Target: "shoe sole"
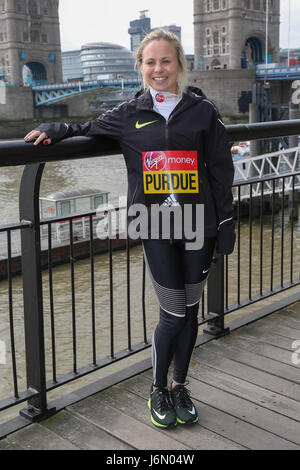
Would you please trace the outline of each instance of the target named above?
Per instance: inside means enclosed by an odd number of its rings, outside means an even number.
[[[151,413],[151,422],[156,426],[162,428],[168,428],[170,426],[177,426],[177,419],[176,417],[176,421],[167,425],[162,424],[155,421],[152,415],[151,408],[151,399],[149,399],[148,402],[148,407]]]
[[[196,419],[187,421],[184,421],[180,420],[177,416],[177,422],[181,424],[194,424],[198,422],[199,418],[198,416]]]

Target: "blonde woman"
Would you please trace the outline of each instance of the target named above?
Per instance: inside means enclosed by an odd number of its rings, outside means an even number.
[[[164,428],[171,426],[198,422],[198,415],[186,385],[189,363],[198,333],[198,315],[199,303],[206,282],[215,248],[219,254],[229,254],[233,251],[235,239],[231,188],[234,174],[233,165],[224,126],[215,107],[198,88],[186,87],[187,71],[184,53],[180,42],[176,36],[163,30],[156,30],[144,38],[137,53],[137,63],[143,79],[143,87],[133,100],[124,103],[94,120],[81,125],[70,125],[58,123],[43,124],[25,136],[27,142],[35,140],[34,146],[42,142],[47,145],[69,137],[78,136],[105,136],[117,140],[121,146],[128,170],[128,228],[138,230],[143,243],[144,255],[160,308],[159,321],[153,334],[152,347],[153,377],[148,404],[152,423],[156,426]],[[156,206],[164,210],[158,223],[153,221],[153,210]],[[168,389],[167,378],[172,358],[174,362],[173,381]],[[195,238],[199,229],[203,230],[204,236],[200,245]],[[145,208],[146,217],[140,218],[141,207]],[[204,217],[202,212],[197,210],[204,207]]]

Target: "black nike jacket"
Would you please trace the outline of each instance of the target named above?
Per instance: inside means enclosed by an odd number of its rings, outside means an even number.
[[[171,114],[168,120],[153,110],[153,101],[150,91],[137,94],[135,98],[125,102],[95,119],[82,125],[76,124],[50,123],[41,125],[36,129],[46,133],[53,143],[69,137],[80,136],[105,136],[118,141],[125,159],[128,173],[128,207],[136,203],[146,204],[157,203],[161,204],[173,190],[174,186],[178,188],[177,198],[180,202],[204,204],[204,234],[208,237],[217,237],[217,251],[222,254],[229,254],[233,251],[235,239],[233,218],[232,187],[234,172],[232,158],[224,125],[215,106],[199,89],[190,87],[184,92],[183,97]]]

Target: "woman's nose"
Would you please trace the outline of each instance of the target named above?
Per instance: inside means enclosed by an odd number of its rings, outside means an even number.
[[[155,72],[157,72],[161,70],[162,68],[162,64],[159,62],[158,61],[155,65]]]

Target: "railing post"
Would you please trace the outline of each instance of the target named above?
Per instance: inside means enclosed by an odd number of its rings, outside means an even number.
[[[24,317],[27,385],[27,388],[38,392],[38,395],[28,400],[28,407],[21,410],[20,415],[32,421],[37,421],[47,416],[54,411],[47,408],[46,384],[44,337],[43,306],[41,261],[39,200],[40,182],[45,164],[26,164],[21,181],[19,207],[21,221],[30,221],[32,224],[32,228],[22,229],[21,234],[22,271],[23,285]]]
[[[208,313],[216,317],[212,320],[208,321],[207,326],[203,331],[203,332],[211,335],[217,338],[225,335],[231,332],[228,327],[224,328],[224,256],[215,255],[212,265],[211,271],[209,275],[207,288],[208,290]]]

